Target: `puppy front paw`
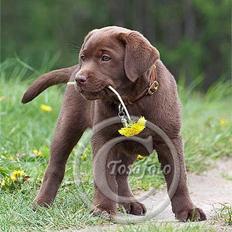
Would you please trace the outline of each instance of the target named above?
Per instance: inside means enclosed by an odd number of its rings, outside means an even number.
[[[138,202],[131,202],[127,203],[124,203],[122,204],[128,214],[136,215],[138,216],[142,216],[146,214],[146,209],[144,205],[142,203]]]
[[[184,209],[180,211],[175,214],[176,219],[178,219],[178,220],[183,222],[190,221],[203,221],[207,219],[205,214],[202,209],[198,208],[193,208],[189,209]]]
[[[33,210],[35,210],[39,207],[37,206],[49,208],[52,204],[53,202],[53,200],[49,198],[41,196],[37,196],[34,200],[32,204],[32,205]]]
[[[91,214],[94,216],[98,216],[103,217],[107,219],[111,219],[112,217],[116,215],[116,209],[112,208],[101,207],[100,205],[96,206],[93,206],[91,210]]]

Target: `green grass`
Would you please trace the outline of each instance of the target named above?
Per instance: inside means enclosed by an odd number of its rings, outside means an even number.
[[[58,230],[70,228],[83,228],[87,226],[104,224],[108,222],[90,215],[89,211],[78,197],[76,187],[73,181],[73,165],[74,155],[71,156],[68,162],[65,179],[53,206],[48,209],[41,208],[35,212],[31,209],[31,204],[39,187],[49,156],[49,146],[52,134],[61,104],[64,87],[54,87],[49,89],[29,104],[23,106],[20,102],[23,93],[31,82],[36,76],[22,63],[18,64],[10,59],[1,64],[0,91],[1,140],[0,153],[0,179],[2,186],[0,190],[0,223],[2,231],[31,231]],[[203,94],[196,91],[194,86],[186,88],[183,83],[179,86],[183,107],[183,136],[185,143],[185,157],[188,170],[192,172],[201,172],[213,164],[214,160],[226,156],[231,156],[232,130],[231,107],[232,96],[230,90],[231,86],[227,83],[220,82]],[[164,184],[162,175],[158,173],[154,176],[144,173],[144,175],[132,175],[130,180],[133,190],[147,190],[154,186],[158,188]],[[93,193],[91,155],[89,148],[81,159],[81,173],[86,194],[91,198]],[[139,166],[144,170],[154,165],[158,166],[158,160],[154,155],[136,162],[134,167]],[[10,176],[14,170],[24,170],[26,178],[19,178],[17,182],[12,182]],[[118,231],[139,231],[140,226],[132,225],[126,228],[121,226]],[[40,110],[41,103],[52,107],[52,112],[44,112]],[[172,225],[166,225],[164,231],[176,231]],[[145,225],[151,231],[158,231],[154,229],[151,225]],[[34,150],[40,151],[40,155],[36,157]],[[201,231],[193,228],[188,228],[188,231]]]
[[[193,232],[214,232],[218,231],[211,226],[203,225],[197,225],[193,223],[191,225],[187,225],[181,224],[183,225],[178,225],[167,223],[160,223],[150,222],[139,225],[141,224],[136,225],[118,226],[116,231],[118,232],[125,232],[123,231],[132,232],[142,232],[146,231],[147,232],[186,232],[184,231]],[[113,228],[112,227],[112,231],[115,231]],[[109,229],[108,229],[104,231],[109,231]]]
[[[215,218],[217,221],[221,222],[225,225],[227,225],[232,226],[232,204],[226,203],[228,204],[222,204],[220,208],[216,210],[217,214]]]

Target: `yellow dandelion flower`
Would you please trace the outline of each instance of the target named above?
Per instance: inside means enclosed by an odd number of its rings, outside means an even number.
[[[42,104],[40,106],[40,110],[44,112],[51,112],[52,111],[52,107],[48,105]]]
[[[39,157],[43,156],[43,153],[39,150],[34,149],[33,151],[32,151],[35,156]]]
[[[143,131],[145,127],[146,121],[147,120],[143,117],[140,117],[138,121],[136,122],[134,122],[130,124],[126,127],[124,127],[117,131],[122,135],[123,135],[127,137],[131,137],[132,136],[137,135]]]
[[[12,172],[10,176],[10,179],[14,182],[19,178],[25,176],[25,175],[24,171],[20,170],[16,170]]]
[[[139,154],[137,156],[137,160],[141,160],[145,158],[145,157]]]
[[[16,175],[15,175],[12,173],[10,177],[13,182],[15,182],[17,179]]]
[[[220,126],[223,127],[227,125],[228,125],[228,120],[227,120],[223,118],[222,117],[219,121]]]

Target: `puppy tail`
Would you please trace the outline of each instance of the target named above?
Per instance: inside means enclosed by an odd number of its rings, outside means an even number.
[[[74,71],[74,70],[78,68],[78,65],[74,65],[76,66],[73,66],[56,70],[46,73],[41,76],[36,80],[31,85],[24,94],[22,100],[21,100],[23,104],[30,102],[32,100],[42,92],[49,87],[55,85],[68,82],[71,76],[71,75]]]

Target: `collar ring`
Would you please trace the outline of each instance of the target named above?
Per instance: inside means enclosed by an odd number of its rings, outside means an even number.
[[[155,80],[150,86],[148,89],[148,94],[151,95],[152,95],[158,90],[159,86],[159,82]]]

